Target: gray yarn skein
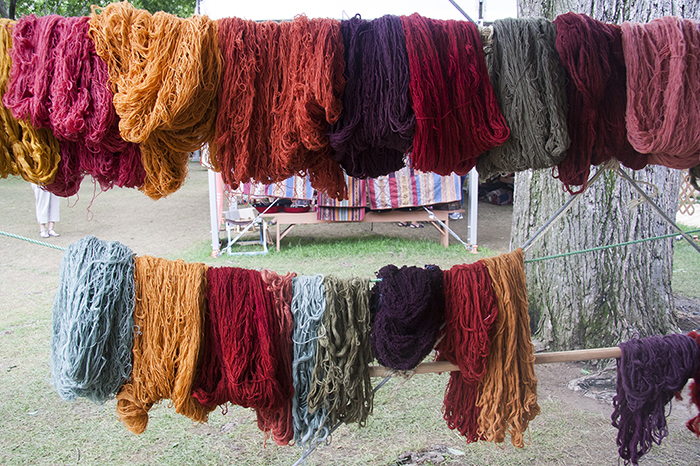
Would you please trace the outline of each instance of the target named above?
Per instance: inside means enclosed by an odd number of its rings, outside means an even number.
[[[51,360],[52,382],[59,396],[66,401],[84,397],[100,404],[113,397],[130,375],[132,368],[134,298],[135,294],[134,255],[131,249],[118,242],[102,241],[93,236],[87,236],[67,247],[60,264],[59,286],[54,299],[52,314]]]
[[[305,448],[310,447],[310,442],[317,443],[324,442],[330,434],[329,428],[326,424],[327,412],[325,408],[319,409],[313,413],[309,412],[307,400],[311,386],[312,376],[316,360],[317,341],[319,337],[319,327],[322,336],[324,331],[321,324],[326,306],[324,275],[294,277],[292,281],[293,293],[291,308],[294,323],[292,338],[294,344],[292,369],[294,392],[292,403],[294,438],[296,444]]]
[[[497,174],[556,166],[565,156],[570,143],[567,126],[566,72],[559,58],[555,43],[556,37],[556,26],[545,18],[510,18],[495,21],[493,25],[493,46],[486,48],[486,61],[491,82],[500,108],[511,131],[509,139],[503,144],[480,156],[477,163],[477,169],[481,178],[486,179]]]

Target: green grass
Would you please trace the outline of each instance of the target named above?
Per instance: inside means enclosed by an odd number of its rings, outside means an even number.
[[[674,292],[690,298],[700,298],[700,255],[686,240],[682,239],[674,243],[672,288]],[[685,231],[689,231],[693,228],[682,225],[678,225]]]

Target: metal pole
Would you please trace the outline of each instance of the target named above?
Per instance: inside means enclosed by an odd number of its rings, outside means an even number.
[[[458,4],[453,0],[449,0],[450,3],[468,20],[475,24],[477,24]]]
[[[435,216],[433,212],[427,208],[428,207],[423,206],[424,210],[428,213],[430,221],[434,221],[441,225],[444,228],[456,239],[470,252],[475,252],[472,246],[466,243],[451,229],[443,222]]]
[[[478,206],[478,173],[474,167],[469,173],[467,178],[468,192],[467,232],[467,240],[470,245],[474,246],[478,245],[477,240]],[[463,191],[461,195],[465,195]]]

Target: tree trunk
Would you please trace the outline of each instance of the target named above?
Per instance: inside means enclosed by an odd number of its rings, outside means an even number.
[[[538,339],[548,348],[555,350],[615,345],[631,337],[666,333],[676,330],[674,306],[671,286],[673,239],[666,239],[528,264],[526,268],[532,325]],[[639,197],[631,186],[612,171],[607,171],[575,203],[573,208],[560,219],[529,250],[526,259],[663,235],[673,231],[647,203],[633,209],[627,206],[628,201]],[[641,0],[633,1],[605,0],[601,1],[581,0],[518,0],[518,16],[542,16],[553,20],[557,15],[571,11],[584,13],[601,21],[619,23],[625,20],[646,22],[654,18],[669,15],[700,18],[700,1]],[[562,206],[568,198],[561,182],[553,178],[549,170],[531,171],[516,174],[512,237],[513,247],[520,246]],[[671,218],[675,218],[680,184],[680,171],[655,166],[634,172],[624,169],[636,180],[653,184],[659,190],[654,199]],[[642,184],[648,195],[652,196],[655,190]]]

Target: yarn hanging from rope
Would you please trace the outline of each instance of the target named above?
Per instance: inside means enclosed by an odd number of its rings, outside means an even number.
[[[322,324],[323,316],[326,306],[324,278],[321,274],[313,276],[301,276],[293,278],[293,294],[291,307],[294,323],[292,335],[293,347],[293,356],[292,371],[294,390],[292,409],[294,433],[294,440],[297,445],[307,448],[311,444],[324,442],[330,434],[329,427],[326,421],[326,410],[324,406],[311,413],[309,409],[307,400],[310,392],[314,367],[316,363],[317,341],[327,330]]]
[[[691,337],[679,333],[660,337],[656,336],[640,339],[633,339],[620,344],[622,355],[617,361],[617,388],[613,403],[612,425],[618,429],[617,444],[620,457],[627,464],[637,465],[641,457],[648,453],[654,443],[659,444],[668,433],[665,408],[677,392],[681,390],[698,369],[700,353],[697,342]]]
[[[52,312],[51,357],[52,382],[60,397],[67,401],[83,396],[96,403],[103,403],[114,396],[130,375],[132,367],[133,323],[134,299],[134,259],[132,250],[118,242],[101,241],[93,236],[87,236],[67,247],[61,262],[58,287],[54,300]]]
[[[97,55],[92,41],[89,36],[89,17],[64,18],[56,15],[37,17],[31,15],[20,19],[13,29],[12,71],[4,101],[18,119],[28,118],[34,126],[50,129],[59,141],[61,157],[54,180],[43,188],[63,198],[77,193],[84,175],[91,175],[104,191],[116,185],[122,187],[139,187],[143,182],[145,173],[141,164],[139,146],[122,141],[118,131],[118,120],[112,101],[112,94],[108,85],[107,66]]]
[[[439,335],[440,327],[444,322],[445,300],[443,289],[443,273],[438,267],[433,265],[422,268],[411,266],[403,266],[399,268],[394,265],[388,265],[377,271],[377,276],[381,281],[376,283],[372,290],[372,307],[373,319],[370,337],[373,354],[379,363],[394,370],[410,370],[416,367],[432,350]]]
[[[0,134],[0,178],[6,178],[10,176],[20,176],[26,181],[41,185],[49,184],[53,181],[60,162],[59,143],[50,131],[44,128],[36,128],[24,119],[16,119],[11,112],[2,102],[10,76],[11,62],[9,52],[12,48],[12,35],[10,30],[16,22],[5,19],[0,19],[0,124],[4,129]]]
[[[326,298],[326,307],[323,317],[323,326],[326,330],[317,340],[316,360],[311,380],[311,386],[307,399],[309,412],[313,412],[325,407],[327,423],[334,426],[339,420],[347,424],[356,422],[363,427],[373,408],[373,391],[369,371],[369,365],[373,360],[369,340],[371,318],[369,303],[369,280],[355,277],[347,279],[325,276],[324,283]]]
[[[695,433],[697,437],[700,437],[700,367],[693,376],[693,380],[690,384],[689,388],[690,390],[691,402],[696,406],[698,413],[695,417],[689,420],[686,425],[691,432]],[[699,348],[700,346],[700,334],[692,330],[688,335],[689,337],[694,339]]]
[[[486,179],[498,174],[533,169],[549,168],[557,165],[565,156],[570,143],[567,125],[566,74],[556,49],[556,27],[548,20],[541,17],[495,20],[493,24],[493,44],[486,52],[486,63],[499,107],[511,132],[510,137],[502,144],[479,156],[477,169],[481,178]]]
[[[512,444],[520,449],[524,446],[523,433],[527,430],[529,422],[541,412],[537,400],[537,380],[534,370],[534,349],[530,336],[527,292],[522,249],[519,248],[513,252],[495,257],[482,259],[481,262],[487,267],[498,304],[498,313],[491,340],[491,346],[486,365],[486,373],[481,381],[480,395],[477,401],[479,429],[479,433],[485,440],[500,443],[504,442],[506,432],[510,433]]]
[[[332,126],[330,132],[330,142],[336,152],[330,156],[339,162],[349,176],[360,178],[375,178],[400,170],[404,165],[404,154],[409,151],[412,144],[415,122],[409,92],[410,75],[403,28],[400,17],[389,15],[370,21],[364,20],[357,15],[349,20],[340,22],[344,45],[347,83],[343,97],[343,111],[337,123]]]
[[[648,163],[662,165],[672,168],[684,169],[694,167],[700,163],[700,106],[700,65],[697,58],[700,53],[700,21],[670,16],[653,20],[646,24],[626,22],[622,23],[622,41],[627,72],[627,100],[626,115],[628,138],[633,147],[641,153],[649,154]]]
[[[229,403],[248,408],[276,411],[284,407],[292,395],[292,386],[288,371],[281,366],[279,323],[275,322],[276,315],[272,296],[258,271],[232,267],[207,269],[207,296],[208,310],[202,347],[203,354],[197,381],[192,394],[203,406],[212,408]]]
[[[509,135],[509,130],[499,109],[486,67],[480,34],[476,25],[468,21],[434,20],[416,14],[401,17],[405,35],[409,61],[410,77],[410,91],[416,119],[415,132],[411,160],[412,167],[422,171],[448,175],[453,172],[464,176],[475,166],[478,155],[506,141]]]
[[[451,372],[443,403],[443,414],[449,428],[458,430],[470,443],[481,439],[478,420],[479,410],[476,404],[479,394],[479,382],[486,373],[486,364],[491,342],[490,334],[498,314],[498,305],[488,270],[483,263],[477,262],[472,264],[456,265],[444,272],[445,306],[445,326],[442,340],[437,344],[438,360],[446,360],[458,366],[460,370]]]
[[[252,179],[263,184],[279,182],[294,175],[308,174],[312,186],[334,198],[345,198],[347,194],[342,168],[329,157],[332,151],[327,134],[328,125],[337,122],[342,110],[342,95],[345,84],[342,40],[339,21],[330,19],[309,19],[300,14],[293,21],[263,22],[248,21],[238,18],[219,19],[219,45],[223,62],[221,84],[218,94],[219,111],[216,120],[216,157],[224,182],[234,188]]]
[[[279,343],[279,367],[282,372],[280,379],[290,386],[290,393],[293,393],[292,376],[293,347],[292,340],[293,320],[291,312],[291,303],[293,294],[292,285],[292,279],[297,275],[293,272],[282,276],[270,270],[262,269],[261,275],[274,299],[275,316],[274,321],[279,327],[280,336]],[[270,434],[278,445],[286,446],[294,439],[292,408],[292,399],[290,395],[282,407],[276,410],[256,409],[258,428],[266,433],[266,440]]]
[[[90,20],[90,33],[98,55],[107,63],[116,113],[120,116],[119,129],[122,137],[127,141],[140,144],[141,158],[146,173],[142,191],[152,199],[165,197],[179,189],[185,180],[190,153],[199,149],[215,137],[216,96],[221,68],[217,39],[216,23],[205,16],[197,15],[184,19],[162,12],[151,14],[144,10],[135,9],[127,2],[111,3],[103,8],[94,7]]]
[[[637,170],[645,167],[647,157],[634,151],[627,138],[625,118],[626,98],[625,67],[622,46],[622,35],[620,26],[601,22],[582,14],[566,13],[553,20],[557,31],[556,46],[562,63],[567,72],[568,126],[571,143],[566,156],[558,165],[558,177],[572,194],[585,189],[591,165],[600,165],[614,156],[627,167]]]
[[[163,399],[169,399],[177,412],[197,422],[205,422],[212,408],[204,407],[191,395],[197,375],[197,367],[200,357],[206,307],[206,265],[199,263],[186,263],[181,260],[173,261],[147,256],[140,256],[135,259],[135,272],[136,294],[134,316],[133,370],[130,378],[124,385],[117,395],[117,412],[120,419],[132,433],[140,434],[147,428],[148,412],[154,404]]]

